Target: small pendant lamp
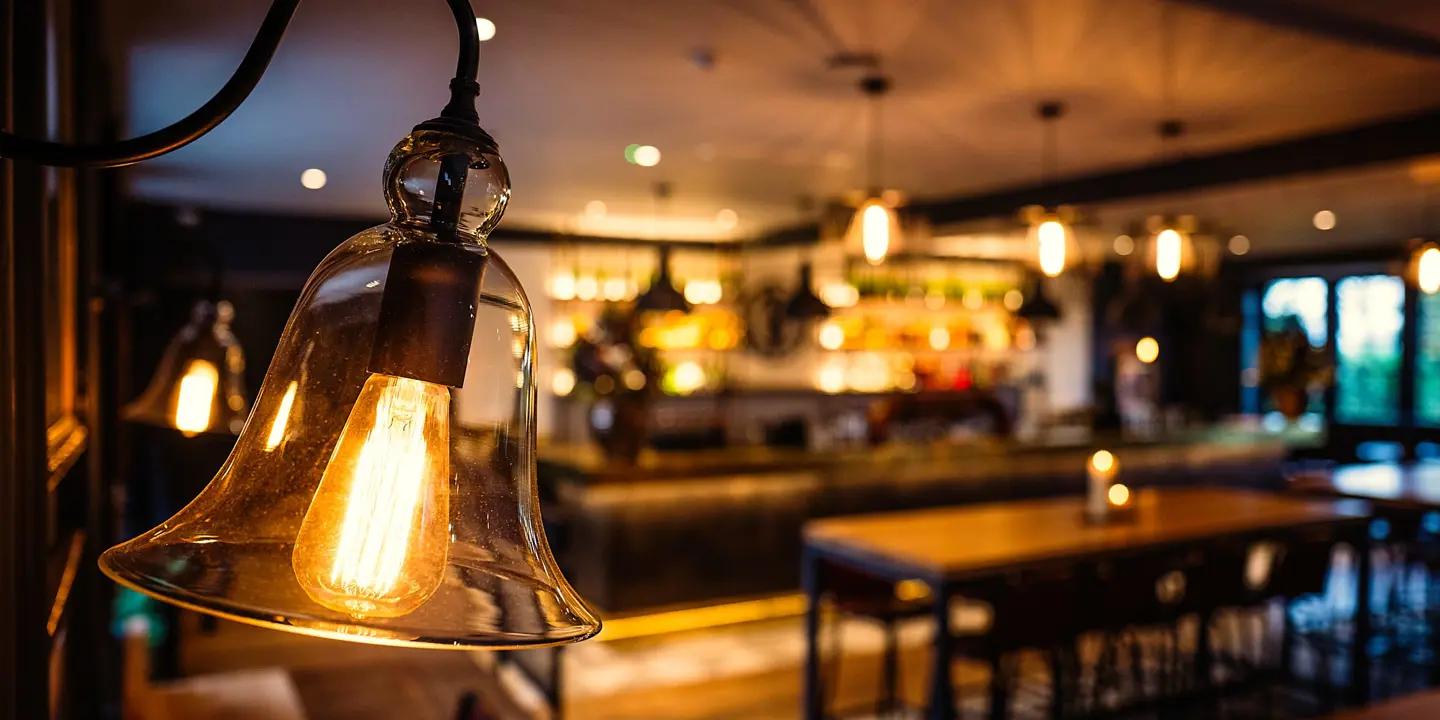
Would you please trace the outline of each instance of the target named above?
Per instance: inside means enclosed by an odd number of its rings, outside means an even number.
[[[108,576],[126,587],[189,609],[251,624],[333,639],[433,648],[534,647],[583,640],[598,633],[601,622],[564,579],[546,542],[536,486],[535,326],[530,303],[516,276],[486,239],[501,219],[510,191],[508,174],[494,141],[475,120],[475,54],[462,53],[461,72],[451,84],[452,98],[440,117],[422,123],[396,145],[385,163],[383,185],[392,220],[351,237],[329,254],[308,280],[276,350],[252,413],[221,471],[193,502],[160,526],[103,553],[99,565]],[[465,51],[478,48],[474,13],[464,2],[453,3]]]
[[[1075,212],[1073,207],[1060,206],[1051,210],[1039,205],[1025,207],[1021,211],[1021,220],[1029,226],[1028,238],[1033,249],[1035,266],[1047,277],[1057,277],[1065,270],[1079,265],[1083,259],[1073,226]],[[1040,104],[1036,112],[1042,123],[1042,181],[1047,184],[1053,182],[1057,167],[1057,151],[1056,124],[1064,112],[1064,104],[1058,101],[1048,101]]]
[[[127,420],[176,429],[186,436],[208,433],[239,434],[250,409],[244,391],[243,374],[245,366],[244,352],[230,327],[235,312],[228,301],[199,300],[193,306],[190,318],[167,345],[154,375],[142,394],[122,409],[122,417]]]
[[[893,201],[888,200],[878,181],[881,162],[880,137],[880,102],[891,87],[890,79],[882,75],[870,75],[862,79],[860,89],[867,99],[870,117],[867,138],[866,177],[867,181],[866,198],[855,212],[846,231],[845,246],[853,252],[857,250],[872,265],[882,264],[886,257],[899,249],[902,241],[901,223]]]

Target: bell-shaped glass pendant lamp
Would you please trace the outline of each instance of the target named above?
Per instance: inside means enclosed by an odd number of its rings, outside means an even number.
[[[238,621],[328,638],[422,647],[533,647],[582,640],[597,634],[601,622],[564,579],[547,544],[537,497],[534,363],[536,344],[531,306],[515,274],[485,240],[500,220],[510,192],[508,174],[492,139],[476,126],[439,119],[423,123],[393,149],[385,165],[384,188],[392,220],[351,237],[328,255],[309,279],[286,327],[250,417],[220,473],[190,505],[158,527],[104,553],[99,563],[106,574],[124,586],[190,609]]]
[[[240,433],[250,409],[244,390],[243,374],[245,367],[244,353],[231,328],[234,312],[230,302],[201,300],[194,305],[190,318],[169,343],[148,386],[140,396],[123,408],[122,417],[127,420],[176,429],[188,437],[202,433]]]

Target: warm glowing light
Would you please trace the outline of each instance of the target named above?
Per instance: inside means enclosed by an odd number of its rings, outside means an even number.
[[[558,368],[553,374],[551,380],[551,390],[554,395],[561,396],[567,396],[574,390],[576,383],[576,377],[573,371],[568,368]]]
[[[658,165],[661,159],[661,153],[656,147],[648,145],[642,145],[634,149],[633,155],[634,159],[634,163],[643,167],[652,167]]]
[[[1182,237],[1175,229],[1167,228],[1156,235],[1155,241],[1156,247],[1156,272],[1165,281],[1173,281],[1179,275],[1182,258]]]
[[[399,617],[420,608],[439,587],[449,558],[449,389],[442,385],[376,373],[367,380],[345,424],[300,527],[292,555],[292,567],[300,587],[316,604],[357,617]]]
[[[572,346],[577,339],[578,335],[575,325],[571,319],[563,318],[551,324],[549,336],[551,345],[557,348],[567,348]]]
[[[219,374],[215,365],[208,361],[194,358],[189,363],[177,387],[173,421],[173,426],[187,436],[206,431],[209,427],[219,379]]]
[[[1160,348],[1157,341],[1152,337],[1142,337],[1136,344],[1135,349],[1136,357],[1143,363],[1149,364],[1155,362],[1158,357]]]
[[[1322,210],[1315,213],[1312,220],[1314,227],[1325,232],[1332,229],[1336,226],[1336,217],[1335,213],[1329,210]]]
[[[1110,504],[1117,507],[1127,504],[1131,494],[1127,486],[1117,483],[1110,486],[1107,492],[1107,498]]]
[[[937,288],[933,288],[925,294],[924,301],[927,308],[934,310],[938,310],[944,307],[946,300],[945,295]]]
[[[1117,255],[1124,256],[1130,255],[1134,249],[1134,240],[1128,235],[1121,234],[1114,239],[1113,248]]]
[[[599,283],[596,277],[592,276],[582,276],[575,280],[575,297],[583,301],[588,301],[596,299],[599,294]]]
[[[1012,311],[1017,311],[1023,304],[1024,297],[1022,292],[1015,289],[1011,289],[1004,294],[1003,299],[1003,304],[1006,309]]]
[[[479,40],[483,42],[493,39],[496,33],[496,26],[493,21],[486,18],[481,17],[476,19]]]
[[[553,298],[559,300],[573,300],[576,296],[576,279],[573,273],[567,270],[559,272],[551,279],[550,288],[550,293]]]
[[[945,350],[949,347],[951,339],[949,331],[943,327],[936,327],[931,329],[928,338],[930,347],[934,350],[939,351]]]
[[[715,221],[718,228],[722,230],[733,230],[738,224],[738,214],[732,209],[727,208],[721,210],[717,213]]]
[[[609,277],[604,280],[601,289],[601,294],[606,301],[618,301],[625,298],[627,288],[627,284],[624,278],[618,277]]]
[[[1098,472],[1105,473],[1113,469],[1115,465],[1115,458],[1112,453],[1106,450],[1098,450],[1091,456],[1090,463],[1091,467]]]
[[[695,361],[685,361],[676,366],[673,370],[671,380],[674,391],[679,394],[686,395],[693,393],[703,388],[706,383],[706,375],[703,369]]]
[[[833,394],[843,392],[845,385],[845,375],[844,368],[837,363],[832,363],[821,368],[816,378],[816,385],[822,392]]]
[[[855,286],[842,282],[826,283],[820,290],[819,294],[822,300],[829,306],[833,308],[841,308],[852,307],[859,302],[859,292]]]
[[[1066,229],[1059,221],[1051,219],[1041,223],[1037,230],[1039,263],[1041,271],[1048,277],[1056,277],[1062,273],[1066,265]]]
[[[585,216],[592,218],[602,218],[606,217],[608,210],[607,204],[600,200],[592,200],[586,204],[584,211]]]
[[[1235,235],[1230,238],[1227,246],[1230,252],[1237,256],[1242,256],[1248,253],[1251,247],[1251,243],[1248,237],[1244,235]]]
[[[984,303],[984,297],[982,292],[977,288],[971,288],[965,291],[962,299],[962,303],[967,309],[974,310],[980,309]]]
[[[1417,283],[1421,291],[1427,294],[1433,294],[1440,290],[1440,248],[1430,246],[1421,251],[1417,264]]]
[[[1014,338],[1014,345],[1016,349],[1023,352],[1027,352],[1035,348],[1037,340],[1033,327],[1028,323],[1024,323],[1015,331]]]
[[[863,252],[869,264],[881,264],[889,251],[891,239],[892,210],[877,200],[870,200],[861,211],[861,243]]]
[[[818,335],[818,340],[821,347],[827,350],[837,350],[843,346],[845,338],[844,330],[837,324],[833,322],[827,322],[821,326]]]
[[[644,372],[638,369],[630,369],[623,374],[622,381],[626,388],[633,391],[638,391],[643,389],[647,383],[647,379]]]
[[[722,284],[717,280],[692,280],[685,283],[683,293],[686,300],[694,305],[716,304],[721,300],[723,293]]]
[[[300,179],[302,186],[307,189],[314,190],[322,189],[327,184],[327,175],[323,170],[316,168],[311,168],[302,172]]]
[[[285,436],[285,432],[296,395],[298,391],[298,382],[292,381],[288,386],[272,423],[264,448],[267,452],[272,451],[281,444]]]

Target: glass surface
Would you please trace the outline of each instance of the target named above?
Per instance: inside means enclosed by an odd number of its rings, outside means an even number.
[[[1294,318],[1305,332],[1311,347],[1322,348],[1328,343],[1329,284],[1325,279],[1318,277],[1278,278],[1267,285],[1261,299],[1263,332],[1281,332],[1289,318]],[[1319,423],[1325,413],[1325,395],[1320,392],[1309,392],[1305,412],[1312,422]],[[1266,412],[1276,412],[1275,401],[1266,395],[1261,401]],[[1256,376],[1258,382],[1258,366]]]
[[[1440,426],[1440,294],[1422,294],[1418,297],[1417,320],[1417,343],[1415,363],[1415,422],[1420,425],[1434,427]]]
[[[242,430],[249,410],[243,380],[245,355],[231,328],[234,311],[229,302],[212,303],[203,300],[195,303],[190,320],[174,336],[163,354],[149,385],[139,397],[124,408],[122,416],[128,420],[176,429],[188,436],[207,432],[236,434]]]
[[[102,569],[126,586],[182,606],[244,622],[331,638],[425,647],[529,647],[581,640],[597,634],[601,623],[560,574],[543,533],[535,476],[534,326],[530,303],[512,270],[483,240],[502,212],[509,191],[503,163],[460,138],[435,131],[418,131],[400,143],[387,163],[386,192],[395,219],[349,238],[326,258],[308,280],[274,355],[250,419],[217,477],[188,507],[159,527],[102,555]],[[433,187],[419,176],[434,169],[435,155],[458,152],[471,154],[458,247],[484,260],[469,266],[481,275],[473,307],[475,324],[464,375],[466,408],[457,408],[451,386],[372,372],[369,361],[393,254],[399,244],[438,242],[427,223]],[[469,270],[448,268],[450,278]]]
[[[1402,348],[1404,281],[1397,276],[1376,275],[1345,277],[1336,284],[1338,317],[1336,365],[1335,418],[1337,422],[1362,425],[1395,425],[1399,419],[1399,391]]]

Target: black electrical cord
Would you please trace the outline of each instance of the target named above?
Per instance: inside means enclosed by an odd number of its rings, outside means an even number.
[[[0,130],[0,158],[27,161],[49,166],[74,167],[118,167],[144,161],[176,150],[203,136],[229,117],[248,97],[268,67],[300,0],[273,0],[270,10],[236,71],[215,96],[191,114],[171,125],[143,136],[115,142],[84,145],[72,145],[21,137]],[[450,82],[451,98],[440,117],[473,125],[479,122],[473,103],[478,94],[479,35],[475,15],[467,0],[447,0],[459,29],[460,49],[455,78]]]

